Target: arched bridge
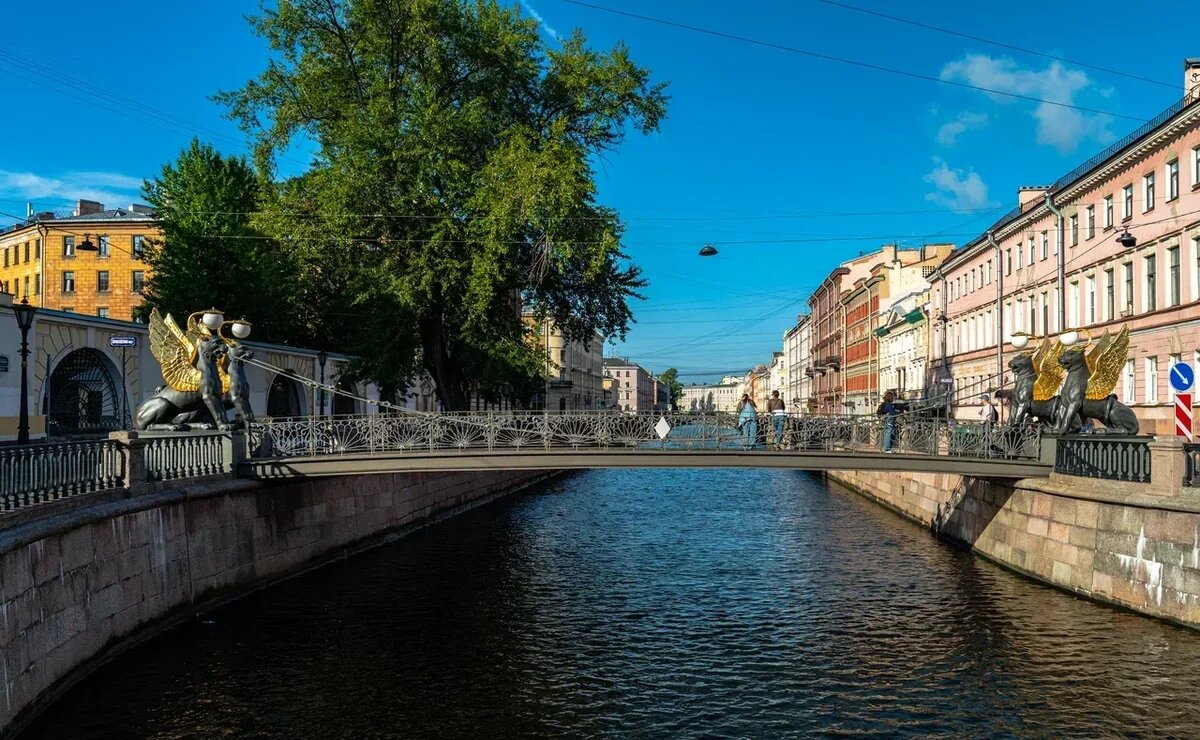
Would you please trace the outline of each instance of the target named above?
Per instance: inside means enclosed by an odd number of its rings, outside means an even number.
[[[722,413],[624,413],[615,411],[562,413],[522,412],[420,414],[416,413],[270,419],[253,424],[249,439],[250,455],[238,467],[240,477],[262,479],[425,471],[577,469],[617,467],[754,467],[825,471],[834,470],[949,472],[977,477],[1018,478],[1048,476],[1054,466],[1037,428],[1019,429],[935,419],[794,415],[779,417],[764,415],[740,422],[735,415]]]

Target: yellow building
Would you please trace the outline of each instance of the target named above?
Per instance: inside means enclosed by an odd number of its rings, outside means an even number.
[[[51,213],[41,213],[0,233],[0,289],[42,307],[114,319],[131,320],[134,309],[141,304],[143,287],[149,275],[149,269],[141,257],[147,240],[159,237],[161,233],[151,210],[144,205],[105,210],[102,204],[93,201],[79,200],[73,215],[57,218]]]

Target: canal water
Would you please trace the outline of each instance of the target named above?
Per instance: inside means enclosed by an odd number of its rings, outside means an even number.
[[[289,738],[586,736],[607,737],[772,737],[817,732],[851,735],[1194,735],[1200,731],[1200,634],[1094,604],[1029,581],[933,539],[927,531],[814,476],[790,471],[609,471],[583,472],[262,591],[152,640],[89,677],[48,710],[27,737],[96,738],[276,737]]]

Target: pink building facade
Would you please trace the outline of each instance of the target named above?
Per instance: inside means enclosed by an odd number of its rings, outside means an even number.
[[[1187,61],[1185,97],[1137,131],[1048,186],[1021,188],[1016,208],[947,259],[932,277],[931,374],[952,380],[953,387],[996,387],[1010,380],[1005,364],[1016,351],[1009,342],[1014,333],[1054,337],[1068,329],[1085,329],[1094,337],[1128,326],[1131,332],[1130,359],[1115,392],[1120,400],[1134,408],[1146,433],[1172,434],[1172,396],[1167,384],[1169,367],[1177,361],[1200,362],[1200,90],[1189,78],[1200,71],[1200,58]],[[955,415],[966,418],[977,414],[976,401],[958,397]]]

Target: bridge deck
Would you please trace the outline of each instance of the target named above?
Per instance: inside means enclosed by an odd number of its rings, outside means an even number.
[[[845,451],[685,450],[592,449],[561,449],[521,451],[424,451],[364,452],[296,457],[255,458],[240,463],[240,477],[261,480],[413,472],[508,470],[558,470],[608,468],[755,468],[821,471],[840,470],[950,473],[983,478],[1012,479],[1048,476],[1054,466],[1039,461]]]

